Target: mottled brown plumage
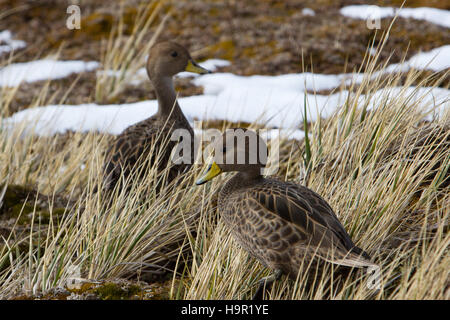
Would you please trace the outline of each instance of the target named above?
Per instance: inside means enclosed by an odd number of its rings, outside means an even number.
[[[219,195],[219,208],[221,215],[239,244],[259,260],[266,266],[275,270],[281,270],[295,279],[302,263],[306,258],[308,263],[314,257],[345,266],[354,266],[358,267],[371,265],[369,258],[362,250],[356,247],[332,210],[325,200],[313,191],[307,188],[293,183],[260,177],[249,180],[245,174],[238,173],[226,183]]]
[[[266,266],[272,269],[277,270],[295,279],[302,264],[316,263],[324,260],[335,264],[350,267],[375,266],[370,261],[370,257],[354,244],[332,209],[324,199],[315,192],[303,186],[270,178],[264,178],[261,173],[265,163],[264,154],[267,154],[267,148],[264,142],[253,131],[242,129],[230,129],[223,135],[223,139],[216,144],[214,162],[208,171],[197,183],[202,184],[222,172],[239,171],[223,187],[220,192],[218,205],[219,211],[225,223],[231,230],[232,234],[239,244]],[[226,144],[227,137],[234,135],[237,130],[243,130],[254,141],[259,141],[259,148],[252,148],[249,143],[250,139],[241,144]],[[239,153],[245,153],[245,163],[235,164],[226,163],[226,158],[230,153],[234,155],[235,163]],[[252,152],[257,155],[257,163],[249,164]],[[222,151],[223,155],[217,154],[217,150]],[[262,148],[263,152],[258,152]]]
[[[193,130],[184,115],[177,101],[172,78],[176,74],[182,71],[188,71],[200,73],[208,73],[207,69],[202,68],[195,63],[186,49],[177,43],[171,42],[162,42],[154,45],[150,51],[147,63],[147,72],[155,90],[158,101],[158,110],[156,114],[124,130],[116,139],[107,152],[106,161],[104,168],[105,177],[103,187],[107,190],[111,190],[123,179],[127,179],[133,171],[139,169],[140,177],[146,173],[146,166],[156,166],[159,172],[171,165],[167,181],[171,181],[176,177],[190,167],[193,162]],[[184,129],[190,134],[192,150],[190,163],[173,165],[170,160],[170,155],[174,147],[179,141],[171,141],[172,132],[177,129]],[[159,154],[157,164],[155,157]]]

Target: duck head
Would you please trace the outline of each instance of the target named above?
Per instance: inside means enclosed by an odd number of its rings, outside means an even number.
[[[223,172],[242,172],[246,178],[250,179],[261,176],[262,171],[267,162],[267,147],[263,139],[255,132],[251,130],[243,128],[235,128],[231,129],[227,129],[213,146],[214,152],[213,160],[201,177],[195,182],[198,186],[214,178]]]
[[[201,74],[211,73],[210,71],[197,64],[190,55],[187,49],[177,43],[170,41],[156,43],[150,50],[149,57],[147,61],[147,72],[151,80],[158,78],[172,77],[178,73],[185,71]]]

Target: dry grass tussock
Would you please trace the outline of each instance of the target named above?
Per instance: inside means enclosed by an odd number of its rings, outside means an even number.
[[[30,186],[41,194],[32,207],[22,206],[16,221],[10,224],[10,234],[3,233],[1,248],[0,295],[5,299],[24,292],[33,293],[44,292],[54,287],[66,285],[74,266],[79,267],[81,279],[91,280],[158,275],[165,271],[173,275],[172,298],[214,299],[249,298],[255,289],[257,281],[269,272],[237,246],[217,216],[214,198],[226,176],[201,188],[193,185],[199,167],[187,173],[183,179],[158,196],[153,188],[163,176],[150,171],[142,184],[132,183],[131,193],[115,192],[109,205],[105,205],[105,194],[91,192],[98,183],[105,150],[110,137],[105,135],[74,133],[65,136],[41,137],[23,134],[24,127],[18,126],[13,132],[2,129],[0,178],[3,186],[21,185]],[[449,176],[449,114],[430,122],[424,122],[424,115],[408,95],[398,95],[375,110],[364,110],[371,97],[370,92],[363,104],[358,103],[358,94],[352,95],[330,119],[316,122],[309,127],[310,138],[299,143],[281,141],[281,178],[303,183],[319,193],[330,203],[358,246],[364,248],[382,268],[382,289],[377,291],[367,289],[364,282],[368,276],[357,272],[345,279],[334,279],[332,271],[318,274],[313,286],[305,286],[302,277],[307,273],[302,271],[297,282],[284,279],[276,284],[268,295],[273,299],[325,298],[348,299],[383,298],[396,299],[449,298],[448,284],[449,244],[448,222],[450,209]],[[18,223],[23,214],[29,217],[30,225],[26,228]],[[60,204],[66,204],[62,214],[53,219]],[[51,215],[48,224],[41,223],[44,214]],[[387,86],[384,90],[385,99],[391,94]],[[20,228],[27,230],[18,236]]]
[[[173,279],[169,294],[172,299],[239,299],[252,297],[259,279],[271,273],[236,245],[215,210],[217,192],[227,176],[222,176],[200,188],[193,183],[202,168],[198,165],[159,195],[154,188],[165,175],[150,170],[142,182],[128,181],[131,191],[127,193],[116,190],[108,202],[103,192],[92,192],[98,184],[105,151],[111,136],[95,133],[77,133],[48,137],[25,134],[31,128],[24,125],[13,128],[0,127],[0,198],[5,204],[8,190],[17,185],[29,187],[36,191],[21,203],[9,220],[2,220],[0,239],[0,298],[11,298],[17,295],[44,293],[55,287],[66,287],[76,270],[80,282],[120,278],[150,279],[164,275]],[[306,262],[295,282],[282,277],[273,287],[266,297],[276,299],[449,299],[449,257],[450,169],[450,112],[429,122],[424,119],[429,115],[418,107],[421,98],[405,89],[420,76],[420,72],[411,71],[400,93],[392,91],[400,76],[395,74],[368,81],[375,68],[375,61],[367,61],[368,77],[329,119],[310,123],[304,119],[309,136],[301,142],[280,141],[280,178],[304,184],[319,193],[329,202],[357,245],[366,250],[381,267],[381,290],[373,290],[366,286],[367,274],[356,270],[347,278],[334,277],[332,265],[325,265],[325,272],[314,274]],[[0,100],[5,111],[12,97]],[[367,109],[371,101],[375,101],[376,109]],[[383,91],[381,97],[374,94],[381,87]],[[442,79],[432,79],[437,86]],[[305,281],[308,274],[314,281]]]

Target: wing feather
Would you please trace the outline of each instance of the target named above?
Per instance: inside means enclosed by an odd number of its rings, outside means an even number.
[[[342,254],[348,253],[357,256],[362,256],[366,259],[371,259],[368,255],[354,244],[350,237],[327,202],[319,195],[313,191],[305,187],[293,183],[281,182],[276,180],[266,179],[266,183],[259,185],[251,190],[251,197],[255,200],[268,211],[293,225],[304,237],[311,240],[311,244],[325,249],[330,249],[342,251]]]

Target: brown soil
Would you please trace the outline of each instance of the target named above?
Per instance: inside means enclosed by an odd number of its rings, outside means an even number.
[[[352,71],[360,68],[368,43],[375,38],[375,45],[388,27],[391,19],[382,19],[381,29],[376,33],[366,27],[365,21],[350,19],[340,15],[338,9],[346,5],[364,3],[399,6],[400,0],[372,1],[353,0],[287,1],[263,0],[240,1],[222,0],[208,1],[190,0],[168,1],[161,15],[170,10],[171,16],[160,39],[173,39],[187,46],[197,60],[219,58],[231,60],[232,64],[219,70],[243,75],[260,74],[274,75],[312,70],[317,73],[333,74]],[[81,30],[68,30],[65,25],[67,17],[67,0],[0,0],[1,15],[0,30],[7,29],[13,32],[15,38],[25,40],[29,46],[16,52],[14,61],[29,61],[60,51],[60,59],[101,60],[102,47],[121,14],[125,24],[125,35],[131,32],[137,12],[136,7],[141,1],[127,1],[124,9],[120,10],[119,1],[81,1]],[[381,54],[381,61],[389,58],[392,63],[400,62],[407,50],[406,59],[421,50],[426,51],[450,42],[450,30],[424,21],[398,18],[391,31],[389,40]],[[95,72],[80,75],[75,87],[65,99],[65,103],[76,104],[95,101]],[[11,106],[9,113],[31,106],[47,81],[21,85]],[[129,86],[112,102],[117,103],[138,101],[154,97],[149,85],[145,82],[138,87]],[[58,103],[66,95],[66,90],[79,76],[73,75],[67,78],[52,81],[48,89],[46,103]],[[176,83],[181,96],[185,96],[202,93],[202,88],[197,88],[184,79]],[[409,0],[405,6],[433,6],[439,8],[450,9],[450,4],[444,1],[429,1]],[[316,16],[303,16],[301,10],[308,7],[316,11]],[[8,55],[3,54],[0,58],[7,59]],[[443,86],[449,84],[445,80]]]

